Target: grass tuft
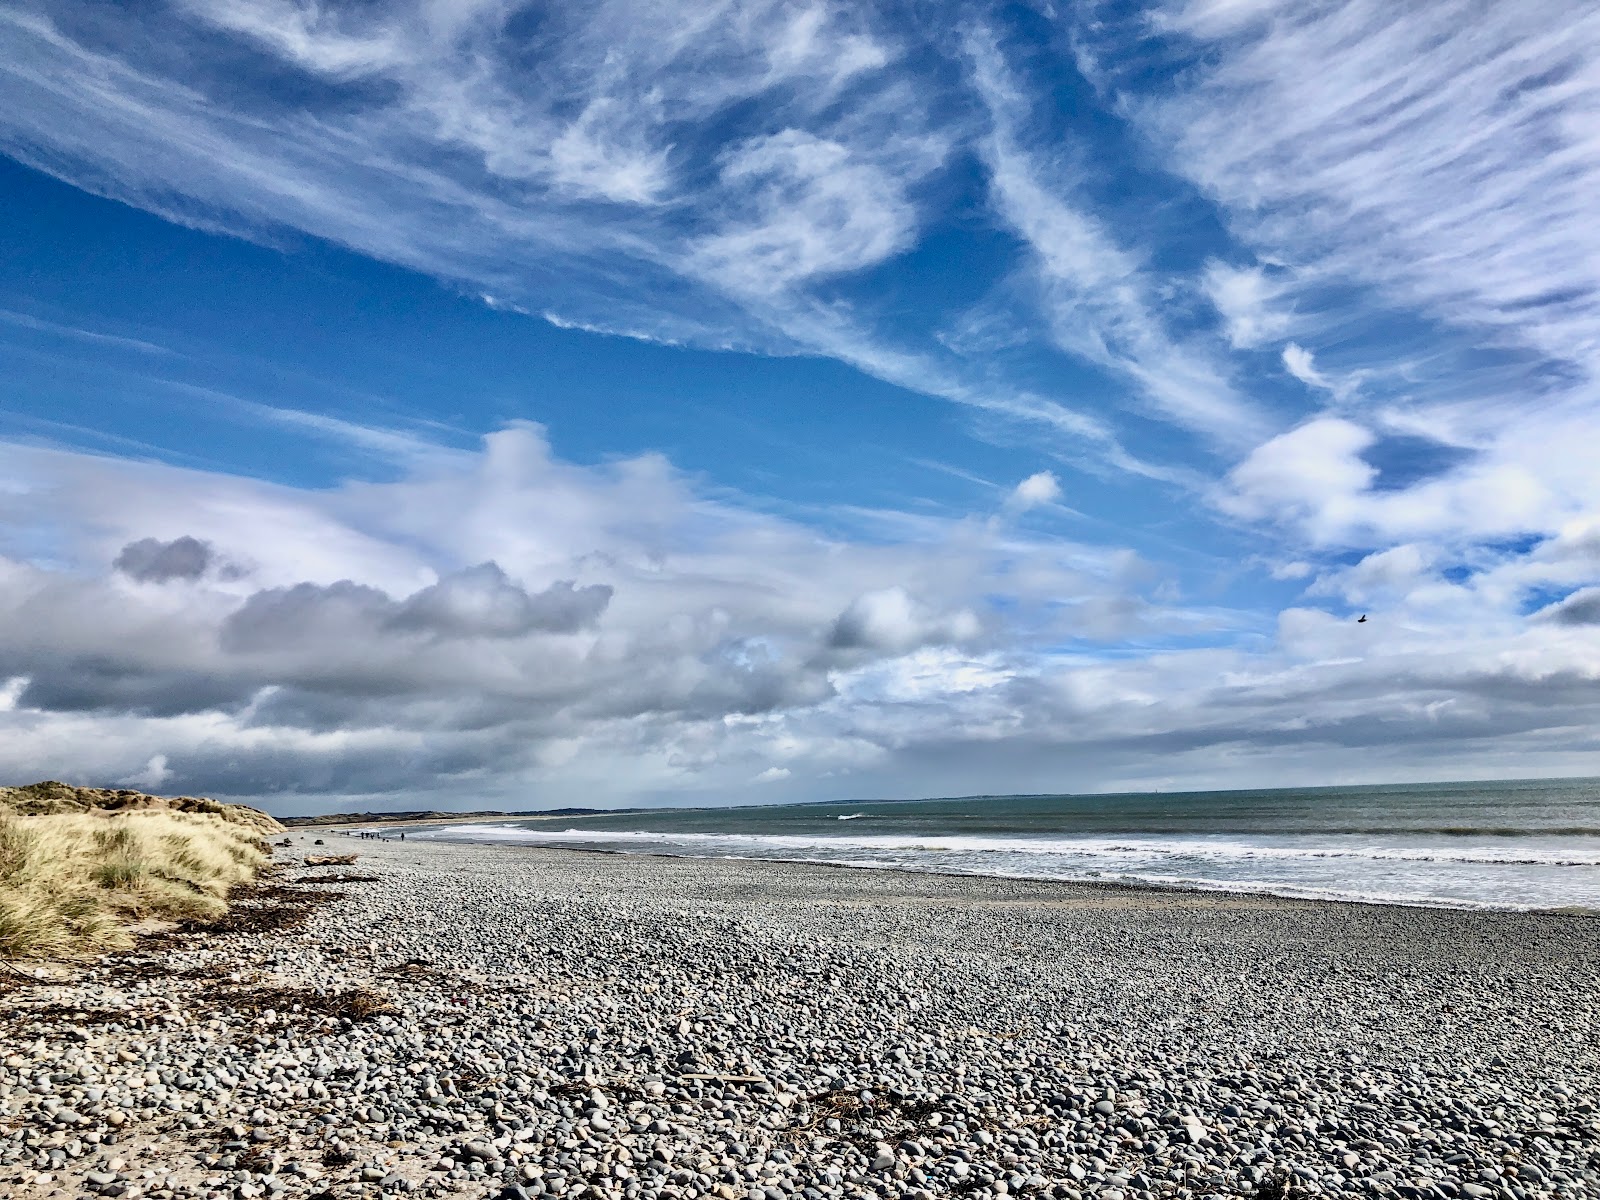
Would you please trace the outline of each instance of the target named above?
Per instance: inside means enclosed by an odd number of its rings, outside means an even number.
[[[260,839],[276,823],[252,810],[183,798],[181,804],[144,796],[137,804],[132,793],[103,793],[51,784],[27,789],[0,789],[0,958],[66,958],[125,948],[134,941],[129,926],[147,920],[189,922],[215,920],[227,912],[229,891],[256,878],[269,862],[269,852]]]

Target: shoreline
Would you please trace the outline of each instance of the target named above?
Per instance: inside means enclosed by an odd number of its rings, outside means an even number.
[[[1190,1200],[1275,1194],[1507,1200],[1591,1195],[1600,1164],[1600,1116],[1591,1087],[1600,1070],[1600,938],[1593,922],[1560,915],[1363,905],[1099,884],[429,841],[364,841],[353,867],[304,871],[315,829],[275,852],[288,868],[241,901],[227,931],[166,937],[0,996],[7,1055],[0,1067],[0,1190],[24,1200],[85,1192],[134,1200],[301,1200],[412,1194],[444,1200],[584,1196],[591,1200]]]
[[[464,814],[460,816],[445,814],[425,816],[405,816],[387,819],[380,814],[358,820],[343,820],[321,823],[319,818],[288,818],[283,827],[291,832],[303,831],[308,834],[321,830],[354,830],[379,825],[385,828],[405,828],[446,824],[471,824],[502,823],[510,821],[569,819],[578,815],[599,815],[601,810],[583,813],[561,812],[521,814],[495,813]]]
[[[542,851],[558,854],[579,854],[662,859],[693,862],[737,862],[936,877],[950,879],[1007,880],[1065,887],[1219,897],[1253,897],[1288,903],[1483,913],[1514,913],[1568,916],[1580,919],[1600,919],[1600,909],[1579,905],[1547,906],[1499,906],[1462,901],[1454,902],[1332,895],[1313,896],[1288,894],[1265,887],[1206,885],[1196,882],[1174,883],[1123,880],[1073,879],[1015,874],[982,873],[803,859],[675,854],[657,850],[627,850],[569,846],[555,846],[526,842],[423,838],[418,844]],[[417,824],[431,826],[442,822],[430,821]]]

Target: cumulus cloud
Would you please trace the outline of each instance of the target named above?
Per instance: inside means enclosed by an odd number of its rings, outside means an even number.
[[[498,565],[491,562],[454,574],[404,600],[389,622],[394,628],[421,630],[448,636],[515,637],[537,630],[555,633],[573,633],[593,625],[610,601],[613,589],[607,584],[593,584],[580,588],[570,581],[557,581],[534,596],[512,583]]]
[[[142,769],[116,781],[121,786],[128,787],[155,794],[172,776],[165,755],[157,754],[151,757]]]
[[[214,562],[214,554],[209,543],[187,536],[183,536],[166,542],[153,538],[144,538],[127,544],[119,552],[112,565],[118,570],[136,581],[163,583],[175,580],[194,580],[200,578]]]
[[[1344,508],[1370,485],[1378,472],[1360,456],[1376,439],[1370,431],[1340,417],[1320,417],[1269,440],[1253,450],[1228,476],[1232,491],[1222,502],[1229,511],[1256,518],[1281,517],[1293,513],[1317,528],[1346,520]]]
[[[452,804],[466,780],[475,805],[526,793],[624,800],[680,794],[735,799],[762,773],[781,768],[798,795],[878,794],[1055,787],[1064,761],[1107,786],[1142,781],[1153,756],[1194,782],[1274,779],[1287,770],[1338,770],[1334,755],[1355,747],[1366,778],[1394,769],[1391,746],[1403,739],[1422,769],[1520,774],[1568,761],[1562,734],[1594,706],[1600,627],[1581,620],[1600,571],[1593,520],[1571,518],[1551,537],[1490,552],[1423,538],[1371,550],[1334,571],[1294,559],[1286,581],[1313,579],[1304,596],[1263,629],[1245,612],[1178,604],[1166,573],[1126,551],[1028,537],[1012,522],[919,519],[914,541],[821,539],[813,530],[704,496],[655,455],[584,468],[555,457],[538,428],[518,425],[489,436],[482,450],[413,456],[398,480],[315,491],[26,447],[0,447],[9,476],[33,482],[4,499],[9,526],[65,531],[69,560],[0,559],[0,627],[30,632],[0,644],[0,767],[12,773],[153,779],[159,754],[164,789],[277,798],[274,805],[315,807],[393,792]],[[1265,443],[1236,470],[1228,495],[1253,520],[1315,525],[1340,538],[1388,517],[1362,458],[1372,433],[1344,419],[1322,418]],[[209,572],[181,587],[129,587],[112,553],[177,510],[215,547],[251,546],[250,579]],[[1358,627],[1342,604],[1372,606],[1373,621]],[[1569,600],[1524,616],[1551,591]]]
[[[1038,542],[978,519],[925,526],[925,540],[897,545],[819,538],[813,530],[703,496],[656,455],[583,468],[554,457],[539,428],[519,424],[489,436],[482,450],[411,456],[397,481],[308,491],[224,476],[0,443],[0,463],[34,485],[4,498],[8,524],[67,530],[68,561],[0,558],[0,627],[29,629],[28,639],[0,640],[0,679],[8,679],[0,768],[107,779],[147,778],[153,756],[164,756],[163,786],[198,793],[344,795],[446,786],[460,775],[503,789],[534,778],[606,797],[736,788],[770,766],[776,745],[796,779],[878,763],[889,752],[839,722],[867,693],[854,682],[905,658],[904,680],[930,703],[1002,687],[1015,668],[1002,660],[973,668],[995,573],[1007,575],[1008,624],[1054,629],[1061,604],[1109,603],[1133,585],[1121,555],[1064,542]],[[249,578],[211,570],[180,588],[131,588],[100,547],[183,511],[213,547],[251,546]]]
[[[1486,441],[1480,449],[1380,434],[1367,424],[1342,415],[1320,415],[1255,447],[1230,473],[1215,498],[1222,511],[1292,533],[1314,547],[1347,546],[1377,549],[1421,541],[1463,548],[1504,539],[1545,539],[1579,525],[1600,508],[1600,481],[1585,466],[1592,419],[1577,409],[1530,422],[1527,429]],[[1420,453],[1389,454],[1396,447],[1420,446]],[[1386,487],[1392,469],[1400,483]]]
[[[343,579],[325,587],[310,583],[257,592],[221,624],[220,637],[223,649],[233,652],[269,651],[290,646],[313,646],[330,651],[351,644],[351,639],[368,637],[392,610],[394,604],[382,590]]]
[[[980,625],[975,615],[967,610],[937,615],[911,597],[904,588],[896,586],[867,593],[855,598],[834,622],[826,644],[835,650],[902,653],[922,645],[968,641],[979,635]]]
[[[923,790],[1060,787],[1062,778],[1136,783],[1141,771],[1271,782],[1291,762],[1319,779],[1411,761],[1498,774],[1584,763],[1595,712],[1599,478],[1593,467],[1600,314],[1592,205],[1600,170],[1591,116],[1600,19],[1570,3],[1287,6],[1256,0],[1181,0],[1063,10],[1088,115],[1054,105],[1066,65],[987,13],[959,40],[878,6],[743,0],[708,11],[616,0],[529,17],[525,3],[233,1],[82,13],[50,0],[0,10],[0,147],[71,182],[195,226],[269,238],[294,229],[573,327],[680,344],[823,355],[979,415],[985,437],[1144,486],[1089,545],[1027,535],[1034,522],[878,514],[895,538],[819,532],[702,491],[654,454],[586,468],[559,459],[536,428],[513,426],[470,453],[312,413],[256,407],[251,415],[293,435],[336,438],[384,463],[386,482],[304,489],[40,449],[0,446],[0,629],[28,631],[0,641],[0,769],[11,775],[84,773],[242,795],[471,787],[522,796],[530,779],[585,796],[737,791],[769,770],[790,770],[792,785]],[[1142,547],[1204,498],[1273,577],[1272,602],[1234,599],[1260,582],[1207,560],[1208,601],[1182,604],[1176,566],[1137,577],[1115,529],[1139,520]],[[6,329],[166,361],[154,343],[11,315]],[[1004,513],[1059,502],[1054,469],[995,492]],[[962,265],[961,277],[921,289],[922,252]],[[1129,133],[1152,169],[1116,174]],[[1170,544],[1170,565],[1217,549]],[[1358,630],[1343,605],[1382,607]]]
[[[604,583],[577,587],[570,581],[559,581],[533,595],[511,581],[497,563],[489,562],[449,575],[397,602],[379,589],[343,580],[324,586],[309,583],[257,591],[223,622],[220,635],[226,650],[253,652],[323,642],[331,647],[352,638],[366,640],[387,634],[422,634],[445,638],[516,638],[533,632],[572,633],[593,625],[610,601],[613,589]]]
[[[1007,507],[1013,511],[1020,512],[1057,502],[1062,495],[1059,481],[1052,471],[1040,471],[1021,481],[1012,491],[1007,499]]]
[[[1562,625],[1579,627],[1590,626],[1600,626],[1600,587],[1592,587],[1579,590],[1541,611],[1538,615],[1540,619]]]
[[[669,794],[736,800],[759,779],[810,797],[1059,788],[1062,769],[1107,787],[1176,776],[1189,783],[1381,778],[1399,769],[1449,775],[1570,769],[1585,750],[1572,731],[1600,721],[1600,625],[1587,620],[1600,566],[1592,524],[1576,519],[1540,544],[1507,548],[1445,579],[1451,551],[1424,542],[1365,554],[1343,577],[1321,576],[1313,594],[1380,604],[1368,625],[1306,599],[1237,645],[1193,644],[1195,630],[1239,628],[1243,613],[1163,604],[1128,553],[1036,539],[976,518],[895,546],[836,539],[702,495],[655,457],[583,468],[556,458],[537,429],[520,425],[492,435],[482,451],[421,459],[398,481],[301,492],[244,479],[0,445],[10,476],[74,484],[6,496],[8,523],[76,529],[77,562],[0,559],[0,628],[30,630],[0,643],[0,772],[156,782],[164,789],[263,798],[282,811],[404,795],[408,804],[523,804],[527,793],[619,802]],[[174,504],[192,516],[215,546],[252,545],[251,581],[204,576],[186,588],[130,588],[105,553]],[[1340,477],[1363,441],[1361,429],[1333,426],[1272,448],[1242,482],[1282,506],[1328,490],[1360,496],[1360,476]],[[337,530],[355,546],[345,576],[306,579],[309,538]],[[1528,599],[1562,580],[1569,595],[1552,610],[1521,616]],[[1294,491],[1294,477],[1331,460],[1319,486]]]

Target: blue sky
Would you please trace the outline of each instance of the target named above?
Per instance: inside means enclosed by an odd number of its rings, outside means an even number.
[[[705,802],[1593,773],[1600,702],[1600,474],[1594,471],[1600,255],[1589,214],[1599,177],[1600,19],[1579,4],[1185,2],[1057,5],[722,3],[682,12],[624,2],[550,9],[497,0],[312,5],[291,0],[182,0],[140,7],[24,1],[0,13],[0,479],[0,767],[9,777],[56,776],[266,800],[282,812],[345,804]]]

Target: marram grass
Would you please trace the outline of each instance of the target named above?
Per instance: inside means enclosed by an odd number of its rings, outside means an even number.
[[[208,920],[223,915],[231,888],[254,879],[268,863],[269,852],[260,839],[277,824],[254,810],[218,805],[215,811],[179,811],[152,797],[149,807],[60,806],[54,811],[18,812],[0,792],[0,958],[68,958],[126,947],[132,943],[131,927],[142,921]]]

